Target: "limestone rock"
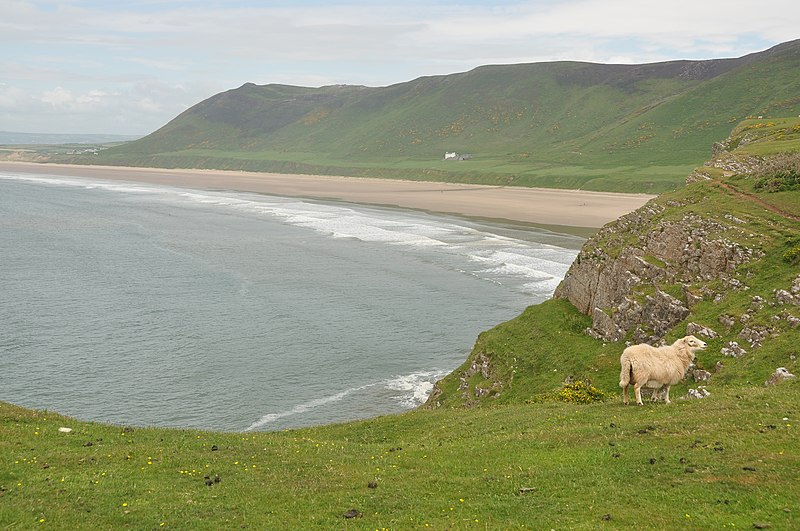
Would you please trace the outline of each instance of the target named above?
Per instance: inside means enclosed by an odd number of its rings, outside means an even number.
[[[766,386],[774,385],[785,380],[795,378],[796,376],[783,367],[776,368],[776,370],[765,383]]]
[[[762,326],[756,326],[752,327],[746,327],[739,333],[739,337],[749,342],[752,348],[760,347],[768,336],[774,332],[773,329]]]
[[[721,349],[721,353],[726,356],[737,358],[741,357],[747,353],[744,349],[739,346],[738,342],[734,341],[731,341],[726,344],[728,345]]]
[[[696,369],[692,372],[692,376],[695,382],[706,382],[710,381],[712,374],[708,371]]]
[[[699,303],[703,301],[704,297],[701,295],[696,294],[689,290],[688,286],[684,284],[682,287],[683,291],[683,295],[687,302],[687,305],[690,309]]]
[[[775,297],[778,302],[782,304],[791,304],[800,305],[800,301],[791,293],[786,290],[780,289],[775,292]]]
[[[491,375],[491,369],[490,362],[487,356],[482,353],[481,352],[472,363],[469,369],[465,375],[467,379],[475,374],[480,373],[483,378],[488,379]]]
[[[706,172],[694,170],[686,178],[686,184],[692,184],[697,182],[701,182],[711,180],[711,178]]]
[[[703,283],[721,278],[733,289],[745,291],[749,287],[734,276],[736,268],[764,254],[721,236],[729,227],[689,212],[680,220],[655,219],[666,210],[664,206],[652,202],[602,228],[583,248],[555,292],[554,297],[567,299],[581,312],[592,317],[592,336],[616,342],[633,330],[638,339],[657,341],[690,314],[689,308],[704,300],[705,296],[695,293],[704,289]],[[683,301],[657,287],[681,284]],[[630,235],[638,235],[638,240],[632,240]]]
[[[689,335],[702,336],[706,337],[710,339],[714,339],[718,337],[718,335],[715,331],[711,329],[693,322],[692,322],[687,325],[686,333]]]
[[[710,396],[710,392],[704,386],[700,386],[696,389],[689,389],[687,396],[690,399],[702,399],[706,398]]]
[[[732,328],[735,323],[735,318],[731,316],[727,315],[721,315],[718,320],[724,326],[729,330]]]

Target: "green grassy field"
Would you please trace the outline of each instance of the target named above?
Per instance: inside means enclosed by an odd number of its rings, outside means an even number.
[[[719,333],[698,356],[697,367],[711,371],[710,396],[701,400],[682,399],[695,384],[686,381],[672,388],[673,403],[623,407],[618,386],[619,356],[625,345],[591,338],[585,331],[592,321],[565,300],[556,299],[527,308],[520,316],[480,334],[466,363],[438,384],[438,391],[423,409],[358,422],[271,433],[229,433],[116,426],[86,422],[0,403],[0,528],[267,529],[701,529],[800,529],[800,447],[797,429],[800,412],[800,381],[796,378],[768,387],[764,383],[778,366],[800,375],[798,329],[790,318],[800,319],[800,306],[776,302],[776,290],[790,288],[800,269],[800,190],[772,192],[755,189],[753,177],[704,168],[713,178],[658,197],[653,203],[665,207],[653,220],[677,223],[691,215],[719,224],[714,236],[755,250],[754,258],[732,273],[748,285],[746,290],[728,289],[720,278],[709,278],[686,285],[690,291],[711,293],[692,306],[690,315],[667,334],[669,341],[684,335],[689,321],[707,325]],[[728,153],[735,158],[754,148],[764,155],[782,151],[779,142],[795,142],[795,120],[746,121],[735,129],[728,142],[750,133],[750,141]],[[600,242],[611,259],[618,248],[633,245],[650,229],[643,227]],[[732,339],[743,343],[749,354],[738,358],[725,357],[720,349]],[[760,346],[752,347],[739,335],[747,328],[769,330]],[[564,384],[569,378],[589,383],[597,400],[583,403],[584,394]],[[466,396],[460,379],[475,361],[490,366],[490,378],[477,371],[466,377]],[[676,297],[684,297],[681,284],[657,286]],[[720,323],[721,314],[734,319],[728,328]],[[643,257],[652,264],[667,265],[654,257]],[[642,297],[655,286],[643,286]]]
[[[189,528],[306,529],[617,529],[747,529],[765,523],[778,530],[800,527],[800,511],[797,504],[800,463],[797,428],[800,386],[794,381],[770,388],[761,386],[715,391],[710,399],[626,408],[617,399],[590,405],[560,403],[516,404],[471,410],[419,411],[355,423],[275,433],[219,433],[120,427],[80,422],[47,412],[35,412],[0,403],[0,524],[5,529]],[[59,433],[59,427],[72,427],[72,433]],[[359,517],[343,517],[353,508]]]

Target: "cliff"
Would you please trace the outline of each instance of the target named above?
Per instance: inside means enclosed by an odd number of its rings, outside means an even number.
[[[794,340],[800,323],[800,117],[775,120],[748,120],[739,125],[727,140],[716,145],[714,158],[691,173],[684,188],[659,196],[641,208],[605,226],[584,245],[550,302],[528,308],[520,317],[481,334],[467,362],[437,386],[427,406],[475,406],[489,401],[502,402],[527,401],[579,378],[589,379],[608,393],[617,393],[618,357],[626,344],[644,342],[656,344],[693,333],[707,341],[710,347],[698,357],[699,379],[741,384],[765,381],[778,366],[796,372],[797,347]]]
[[[786,197],[776,197],[762,185],[769,176],[778,174],[797,175],[800,158],[782,150],[788,141],[794,142],[800,131],[795,119],[779,121],[756,121],[738,126],[727,140],[714,146],[714,158],[687,178],[687,189],[677,195],[663,196],[606,226],[584,246],[553,296],[569,300],[578,310],[592,318],[592,326],[586,331],[595,338],[611,341],[628,338],[633,342],[658,342],[678,324],[689,316],[694,305],[704,300],[719,302],[731,291],[747,291],[753,268],[765,256],[764,247],[775,227],[799,221],[800,208],[790,201],[785,209]],[[743,146],[757,146],[758,156]]]
[[[693,305],[707,298],[715,299],[731,289],[747,289],[739,267],[763,256],[758,235],[742,229],[742,220],[730,214],[709,212],[700,214],[693,208],[708,200],[708,196],[698,196],[696,201],[655,201],[605,227],[584,246],[555,293],[555,297],[568,299],[579,311],[592,317],[592,326],[588,331],[593,337],[615,342],[628,336],[634,342],[659,342],[674,327],[688,316]]]

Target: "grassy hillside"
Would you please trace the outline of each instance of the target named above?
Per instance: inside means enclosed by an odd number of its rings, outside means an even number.
[[[779,529],[798,529],[797,487],[800,462],[797,451],[797,421],[800,386],[795,381],[771,388],[760,386],[717,392],[707,400],[678,402],[671,406],[624,407],[617,401],[594,405],[556,403],[507,405],[477,410],[420,411],[363,422],[276,433],[228,434],[178,430],[134,429],[80,422],[47,412],[33,412],[0,403],[0,525],[5,529],[119,529],[527,529],[749,529],[756,523]],[[354,508],[362,515],[348,520],[342,515]],[[59,427],[72,427],[70,434],[58,432]]]
[[[633,297],[643,302],[658,289],[687,304],[691,312],[666,333],[668,343],[687,334],[688,323],[700,324],[719,333],[715,338],[702,337],[710,346],[698,354],[697,367],[713,372],[709,390],[763,383],[778,366],[799,373],[797,341],[800,321],[800,295],[796,304],[781,302],[777,290],[800,292],[800,151],[786,152],[785,148],[800,143],[800,118],[772,120],[748,120],[737,126],[724,144],[730,147],[710,163],[695,171],[708,177],[656,198],[639,210],[655,213],[644,217],[637,211],[609,225],[588,242],[578,258],[601,254],[603,260],[612,260],[624,250],[634,248],[666,226],[692,223],[707,233],[692,232],[694,241],[685,243],[697,247],[701,257],[705,239],[724,242],[727,247],[744,249],[753,257],[733,271],[706,272],[690,280],[680,275],[671,281],[666,278],[655,284],[645,282],[633,289]],[[624,345],[594,339],[584,332],[592,326],[592,318],[579,312],[568,301],[555,299],[527,309],[522,315],[480,335],[468,360],[439,384],[429,406],[456,407],[531,401],[559,389],[567,376],[589,380],[602,392],[617,393],[619,355]],[[775,177],[774,160],[781,161],[786,186],[777,189],[758,185]],[[737,358],[726,356],[721,351],[734,340],[750,354]],[[672,266],[646,254],[641,259],[669,271]],[[698,385],[689,381],[675,388],[676,396]],[[635,331],[631,328],[624,339],[632,341]],[[722,323],[721,316],[730,317],[728,324]],[[747,168],[747,173],[736,172],[737,168]]]
[[[709,157],[708,146],[728,134],[732,125],[749,116],[800,115],[800,40],[735,60],[681,61],[646,65],[608,65],[562,62],[480,67],[466,73],[422,78],[383,88],[340,86],[316,88],[246,84],[197,104],[149,136],[78,162],[356,175],[620,191],[658,192],[676,188],[689,170]],[[456,162],[442,160],[446,151],[472,154],[472,160]]]
[[[800,193],[791,180],[800,170],[782,147],[800,138],[794,119],[747,121],[737,126],[713,164],[696,169],[709,177],[654,200],[657,220],[680,222],[689,214],[718,222],[720,235],[759,251],[732,276],[748,287],[734,290],[719,277],[688,287],[703,294],[688,317],[667,334],[670,339],[684,334],[688,320],[714,328],[720,334],[698,358],[698,366],[710,370],[709,397],[701,400],[682,399],[691,383],[674,387],[672,405],[622,406],[617,385],[619,357],[625,342],[608,343],[584,333],[592,320],[561,298],[528,308],[522,315],[481,334],[467,363],[443,381],[425,409],[353,423],[271,433],[227,433],[122,427],[89,423],[0,403],[0,527],[11,529],[181,528],[316,529],[659,529],[800,528],[800,511],[797,506],[800,478],[797,425],[800,412],[800,378],[765,387],[764,383],[778,366],[800,375],[797,340],[800,306],[781,299],[777,289],[791,290],[800,270]],[[756,186],[765,175],[754,172],[776,156],[789,158],[776,189]],[[642,227],[615,233],[624,240],[598,238],[607,251],[643,236]],[[722,355],[721,348],[733,339],[742,343],[749,353],[736,359]],[[568,379],[591,380],[594,402],[578,385],[564,385]],[[742,335],[745,329],[767,331],[752,348]],[[680,297],[683,291],[664,284],[660,288]],[[721,325],[720,316],[732,316],[731,326]],[[748,174],[732,171],[748,161]]]

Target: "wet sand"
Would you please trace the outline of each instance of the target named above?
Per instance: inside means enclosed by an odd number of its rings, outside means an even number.
[[[595,229],[643,205],[654,196],[643,194],[627,194],[554,189],[511,187],[330,176],[304,175],[189,169],[172,169],[30,163],[7,161],[0,161],[0,171],[16,173],[29,173],[146,183],[209,190],[233,190],[294,197],[335,200],[365,204],[392,206],[465,216],[534,224],[579,233],[584,231],[571,229]]]

